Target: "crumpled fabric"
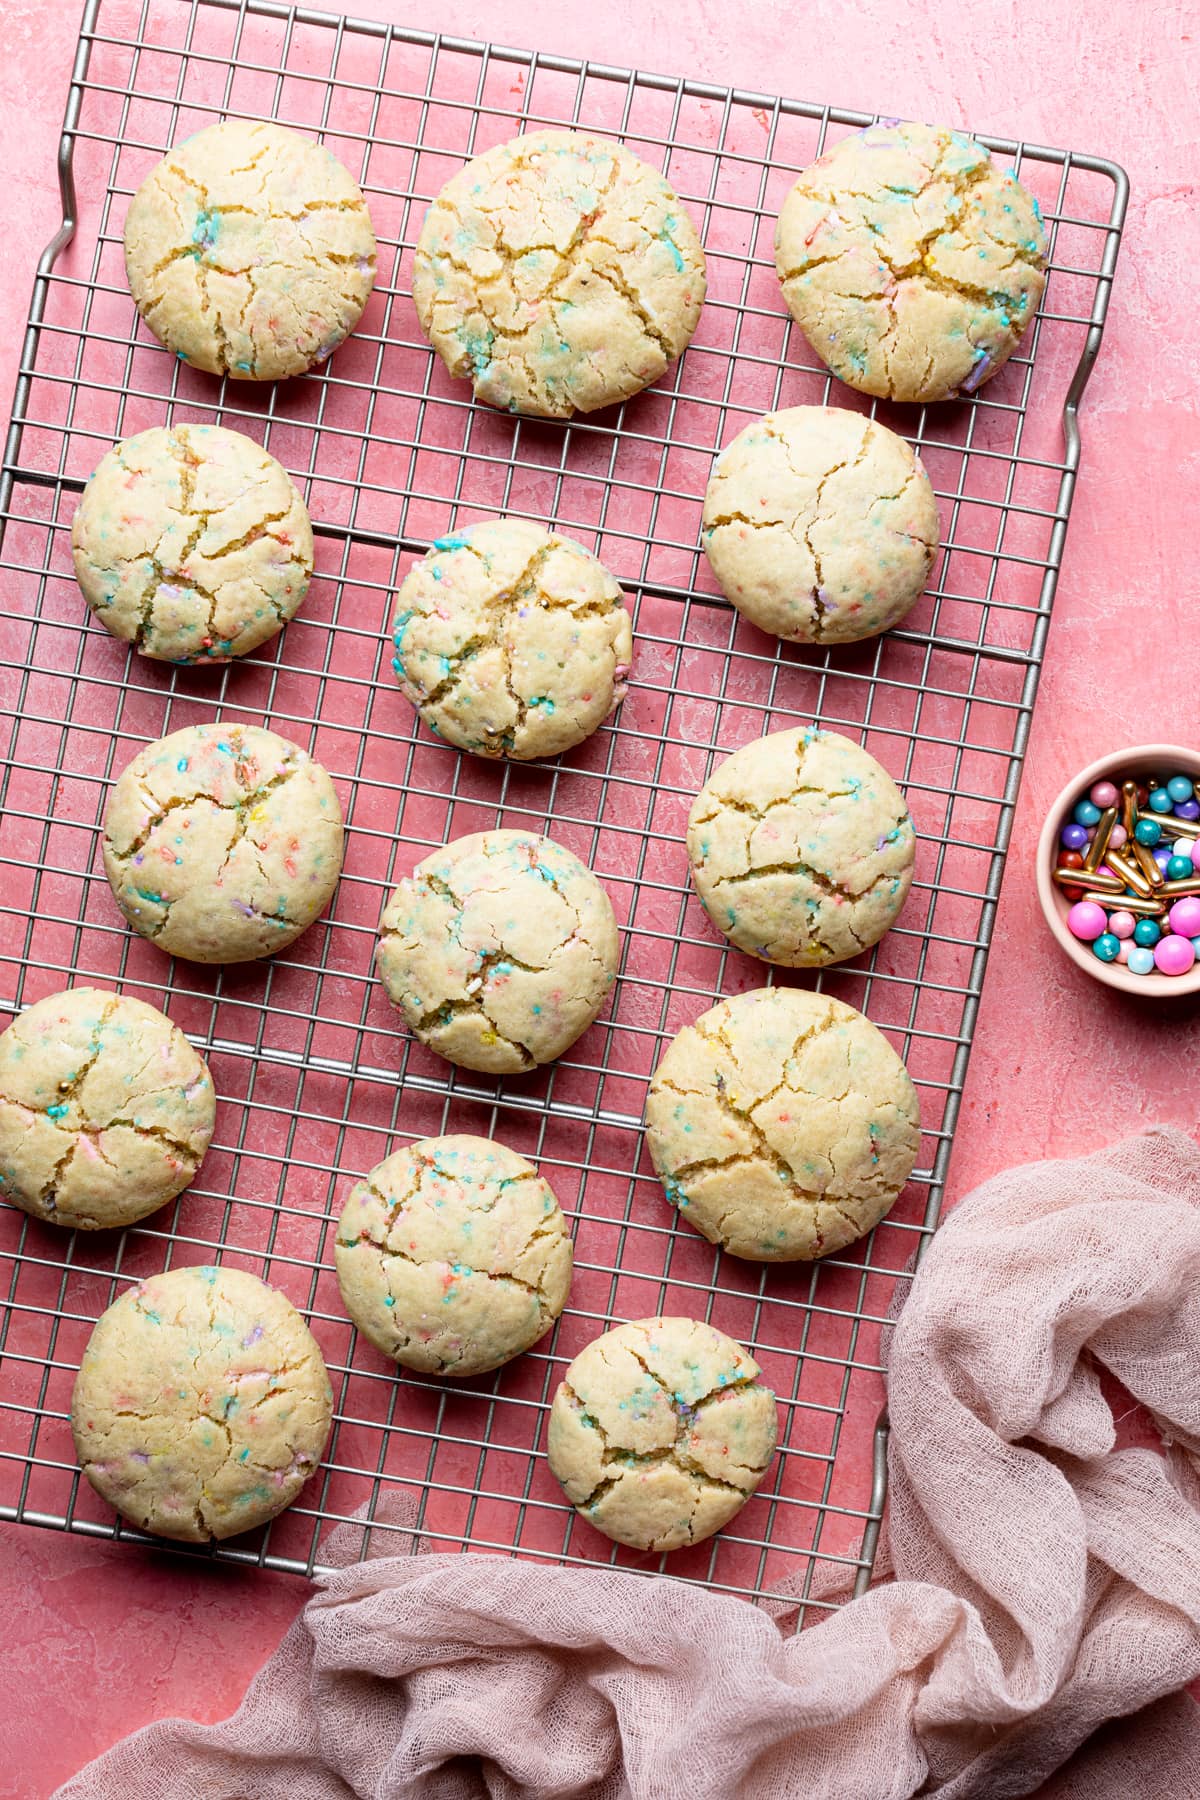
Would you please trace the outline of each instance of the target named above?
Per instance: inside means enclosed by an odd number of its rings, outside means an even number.
[[[786,1636],[763,1608],[664,1577],[540,1565],[496,1556],[411,1555],[360,1561],[325,1579],[232,1718],[212,1727],[171,1719],[134,1734],[61,1787],[60,1800],[477,1800],[897,1800],[918,1793],[953,1800],[1042,1794],[1043,1800],[1181,1800],[1200,1791],[1200,1730],[1196,1705],[1179,1691],[1200,1673],[1200,1152],[1184,1134],[1156,1129],[1091,1157],[1021,1167],[989,1181],[951,1213],[931,1244],[891,1336],[887,1376],[891,1419],[890,1554],[894,1577],[797,1636]],[[1100,1371],[1107,1370],[1155,1419],[1164,1448],[1118,1448]]]

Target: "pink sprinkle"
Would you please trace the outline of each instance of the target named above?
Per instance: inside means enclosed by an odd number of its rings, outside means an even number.
[[[1188,938],[1175,934],[1171,934],[1161,938],[1154,948],[1154,958],[1157,969],[1165,975],[1178,976],[1188,973],[1195,963],[1196,953]]]

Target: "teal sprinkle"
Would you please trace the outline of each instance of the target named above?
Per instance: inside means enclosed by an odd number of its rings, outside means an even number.
[[[398,615],[393,625],[393,641],[395,648],[399,651],[402,647],[402,640],[409,624],[414,615],[414,609],[410,608]]]
[[[176,763],[177,771],[181,773],[186,772],[189,766],[189,761],[186,757],[181,759]]]
[[[666,242],[671,250],[677,271],[682,274],[686,265],[672,234],[677,225],[677,219],[672,215],[668,215],[664,222],[663,230],[659,234],[660,240]]]
[[[438,551],[452,550],[469,546],[469,538],[466,532],[459,532],[433,541],[432,548]]]
[[[197,215],[192,235],[192,242],[201,249],[206,251],[212,248],[216,238],[219,222],[218,216],[213,212],[202,208]]]
[[[250,1453],[249,1447],[245,1447],[239,1454],[239,1459],[243,1462],[248,1460]]]
[[[139,887],[135,891],[140,898],[155,904],[164,904],[165,898],[162,894],[149,889]]]
[[[67,1114],[69,1107],[67,1103],[61,1103],[48,1107],[46,1111],[49,1118],[56,1120],[60,1119]]]
[[[395,1302],[394,1297],[390,1295],[384,1297],[384,1305],[390,1308],[395,1306]]]
[[[161,1316],[155,1311],[151,1309],[145,1309],[144,1316],[154,1324],[159,1326],[162,1323]]]

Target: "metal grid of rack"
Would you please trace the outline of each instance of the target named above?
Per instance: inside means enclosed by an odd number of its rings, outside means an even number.
[[[936,1224],[1079,457],[1076,408],[1099,345],[1119,244],[1126,178],[1104,159],[985,139],[1041,200],[1052,242],[1044,305],[1018,356],[971,400],[925,409],[870,408],[917,447],[938,491],[945,540],[930,590],[899,631],[848,651],[780,646],[737,618],[717,593],[698,547],[701,498],[714,455],[753,415],[779,404],[864,402],[836,387],[788,320],[773,272],[773,218],[797,171],[864,115],[325,15],[259,0],[87,0],[60,155],[65,220],[38,271],[0,491],[6,605],[0,624],[0,1008],[7,1014],[70,982],[99,981],[164,1006],[209,1058],[220,1098],[215,1142],[192,1190],[127,1234],[66,1235],[0,1208],[0,1518],[135,1540],[77,1477],[66,1419],[72,1380],[92,1322],[128,1281],[176,1262],[233,1261],[284,1288],[312,1321],[335,1382],[336,1426],[322,1471],[273,1527],[203,1554],[307,1573],[322,1569],[329,1527],[366,1511],[434,1547],[661,1569],[804,1614],[868,1579],[883,1502],[881,1326],[913,1256]],[[690,800],[719,755],[767,730],[813,720],[864,741],[904,785],[921,836],[915,887],[899,924],[871,955],[816,979],[874,1019],[910,1064],[925,1123],[917,1172],[889,1218],[859,1247],[810,1267],[756,1267],[721,1256],[673,1217],[644,1155],[640,1119],[646,1080],[670,1035],[722,995],[760,984],[767,971],[718,940],[688,889],[682,833]],[[556,426],[488,412],[446,376],[419,333],[407,282],[424,205],[466,157],[525,128],[570,121],[618,138],[664,171],[702,231],[710,293],[693,345],[657,387],[615,411]],[[322,136],[363,183],[380,241],[379,281],[359,329],[320,373],[269,390],[206,378],[171,358],[139,325],[124,282],[120,238],[127,198],[171,142],[228,114],[280,120]],[[109,783],[135,749],[166,731],[209,717],[264,723],[307,746],[334,774],[348,819],[347,868],[328,916],[273,961],[220,971],[171,962],[123,927],[101,873],[97,829]],[[636,647],[631,693],[617,719],[559,764],[496,767],[462,756],[419,731],[387,668],[391,594],[414,556],[457,523],[510,511],[553,523],[599,553],[631,596]],[[70,570],[69,521],[85,478],[110,442],[153,423],[220,421],[264,441],[305,489],[317,534],[317,575],[302,613],[264,654],[218,671],[174,670],[136,658],[87,618]],[[375,924],[390,886],[435,844],[495,824],[549,831],[594,866],[624,926],[621,978],[603,1017],[552,1070],[502,1083],[452,1069],[407,1037],[370,974]],[[577,1236],[572,1302],[552,1337],[495,1376],[443,1384],[396,1372],[350,1331],[332,1277],[331,1234],[347,1185],[401,1142],[442,1129],[496,1134],[536,1161],[554,1184]],[[565,1362],[610,1323],[659,1311],[696,1313],[752,1346],[781,1402],[781,1451],[759,1496],[713,1541],[665,1559],[616,1549],[571,1512],[543,1463],[544,1412]]]

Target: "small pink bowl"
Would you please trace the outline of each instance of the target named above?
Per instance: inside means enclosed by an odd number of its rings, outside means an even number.
[[[1105,963],[1093,954],[1090,946],[1073,937],[1065,922],[1072,903],[1051,879],[1060,855],[1059,833],[1074,806],[1099,780],[1111,780],[1119,787],[1121,778],[1143,779],[1150,772],[1164,779],[1177,772],[1188,775],[1200,783],[1200,752],[1175,745],[1153,744],[1135,747],[1100,758],[1078,773],[1056,798],[1041,830],[1037,854],[1036,877],[1039,900],[1045,919],[1060,947],[1077,966],[1094,979],[1124,993],[1152,999],[1176,999],[1200,993],[1200,958],[1185,975],[1171,976],[1155,971],[1144,976],[1133,975],[1122,963]],[[1164,816],[1164,834],[1169,835],[1169,820]]]

